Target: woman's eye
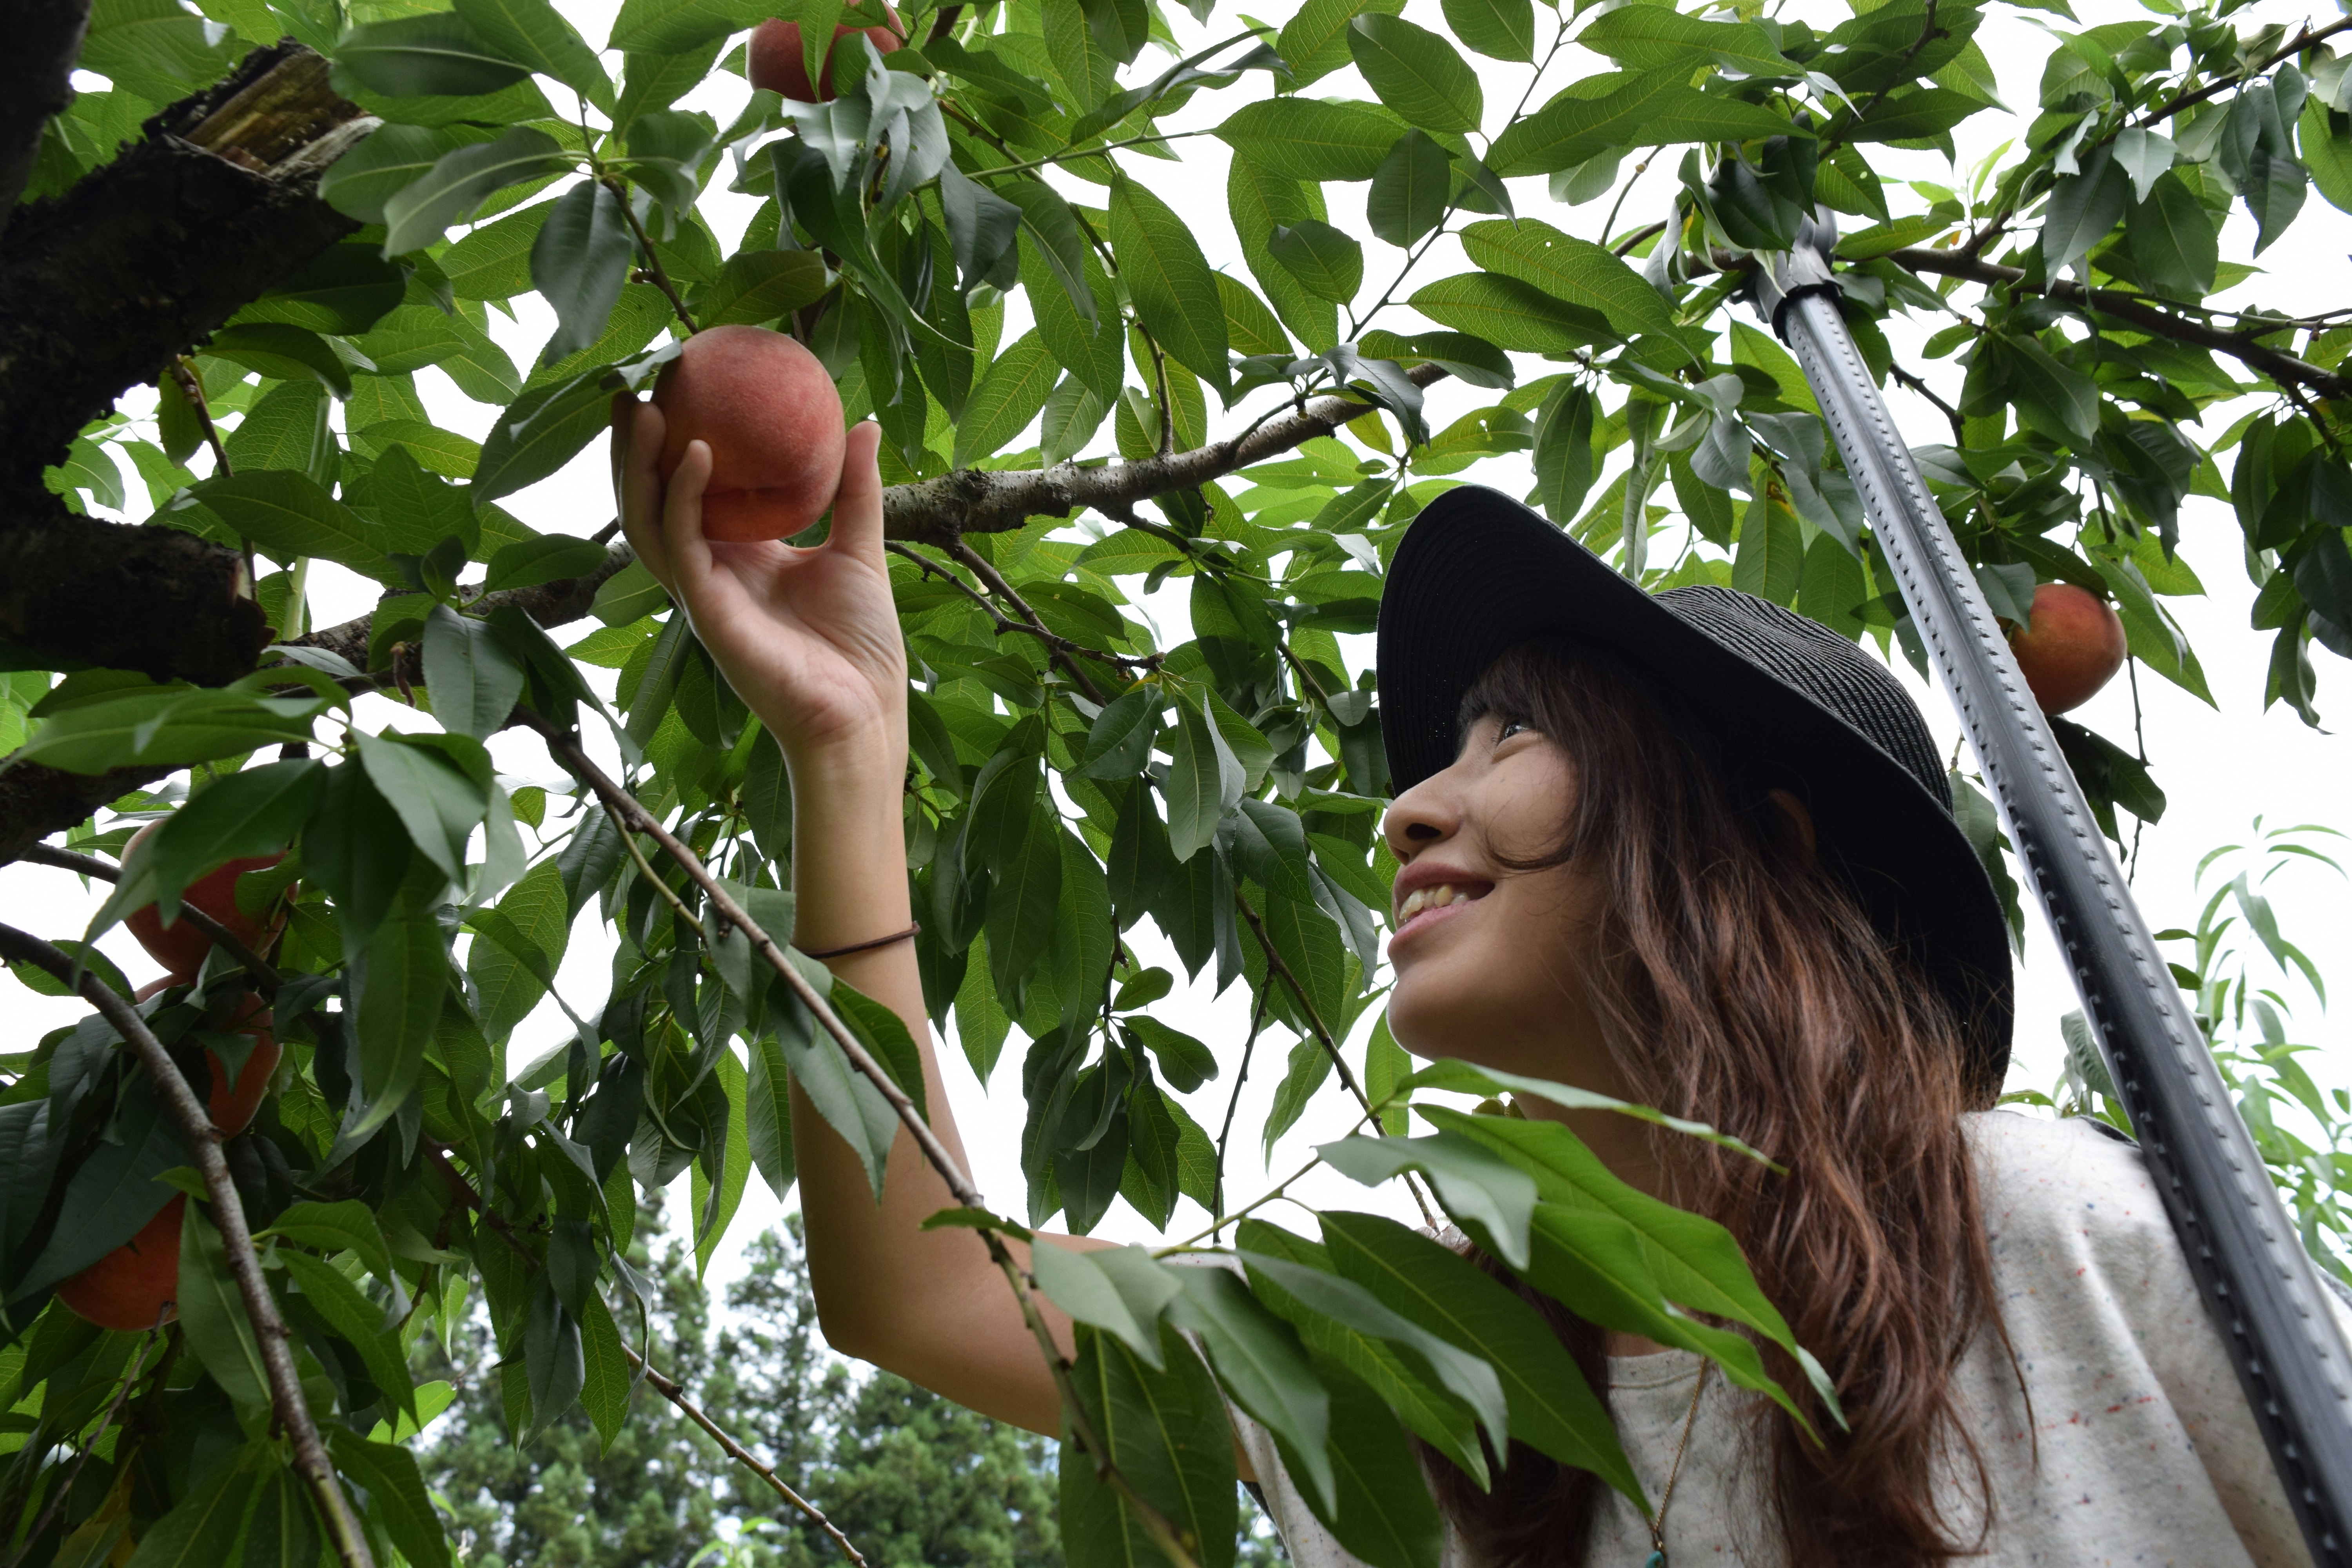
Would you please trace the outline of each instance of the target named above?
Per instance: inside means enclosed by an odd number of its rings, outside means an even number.
[[[1498,725],[1495,742],[1498,745],[1518,734],[1531,731],[1531,725],[1520,721],[1503,721]]]

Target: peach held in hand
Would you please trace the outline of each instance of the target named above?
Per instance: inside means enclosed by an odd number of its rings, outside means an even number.
[[[836,97],[835,63],[839,52],[837,41],[854,29],[845,25],[835,27],[835,45],[828,47],[824,63],[824,84],[814,86],[808,77],[801,26],[793,21],[772,19],[761,23],[753,32],[749,45],[748,75],[753,88],[775,90],[787,99],[803,102],[829,101]],[[892,25],[861,28],[879,55],[896,52],[904,41],[896,8],[888,8]]]
[[[840,481],[845,438],[842,404],[835,385],[818,359],[792,337],[761,328],[728,324],[692,335],[658,378],[652,400],[666,414],[667,428],[657,468],[666,480],[674,474],[690,440],[702,439],[711,449],[712,471],[702,502],[705,537],[724,542],[787,539],[814,523],[830,508]]]

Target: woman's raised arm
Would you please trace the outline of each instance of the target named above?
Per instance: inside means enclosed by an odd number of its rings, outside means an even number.
[[[907,667],[885,555],[877,426],[863,423],[850,432],[829,541],[815,548],[705,539],[700,501],[712,468],[708,447],[694,441],[666,486],[656,466],[665,430],[661,410],[625,396],[615,400],[614,464],[625,532],[641,559],[668,590],[736,691],[778,739],[789,767],[795,816],[793,865],[798,947],[818,952],[905,931],[911,921],[900,804],[907,760]],[[957,1201],[903,1131],[893,1146],[878,1210],[860,1161],[796,1090],[793,1097],[794,1142],[814,1289],[824,1332],[833,1345],[990,1415],[1048,1435],[1060,1429],[1057,1397],[1048,1372],[1003,1279],[968,1230],[921,1231],[921,1220]],[[836,975],[897,1012],[920,1047],[932,1128],[960,1162],[965,1155],[936,1063],[911,942],[898,942],[829,961]],[[1066,1352],[1070,1325],[1047,1306],[1049,1325]]]

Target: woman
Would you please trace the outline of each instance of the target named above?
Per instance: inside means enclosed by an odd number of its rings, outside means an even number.
[[[1617,1118],[1522,1105],[1570,1122],[1622,1178],[1726,1224],[1802,1342],[1834,1378],[1848,1426],[1811,1443],[1786,1415],[1706,1375],[1697,1358],[1546,1310],[1611,1407],[1656,1516],[1517,1446],[1488,1494],[1427,1455],[1457,1562],[1933,1564],[1972,1554],[2005,1563],[2169,1563],[2219,1568],[2309,1561],[2137,1152],[2094,1127],[1990,1111],[2008,1058],[2011,981],[2005,931],[1916,708],[1885,670],[1832,633],[1748,595],[1696,588],[1652,598],[1507,497],[1464,488],[1427,508],[1395,556],[1381,616],[1381,693],[1397,799],[1384,827],[1400,864],[1390,1022],[1407,1049],[1578,1084],[1712,1122],[1773,1153],[1788,1174]],[[699,523],[709,453],[695,442],[664,492],[659,411],[618,404],[615,468],[628,537],[787,755],[796,810],[797,942],[927,1037],[900,836],[907,669],[885,563],[875,426],[852,431],[829,542],[816,549],[706,542]],[[831,1343],[1000,1419],[1058,1432],[1056,1394],[1003,1281],[968,1235],[919,1225],[953,1199],[902,1136],[878,1215],[856,1157],[796,1098],[795,1137],[814,1292]],[[1300,1565],[1338,1568],[1350,1562],[1301,1508],[1264,1433],[1237,1415],[1237,1441]],[[961,1148],[926,1042],[934,1129]]]

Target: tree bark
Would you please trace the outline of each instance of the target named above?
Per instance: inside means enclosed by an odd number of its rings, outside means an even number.
[[[290,41],[253,54],[218,85],[171,106],[148,121],[144,139],[60,195],[24,205],[0,241],[0,494],[39,490],[41,469],[62,461],[73,436],[131,386],[155,380],[173,355],[213,332],[242,307],[359,226],[315,196],[317,174],[376,123],[331,89],[324,58]]]
[[[0,52],[0,234],[5,234],[15,207],[37,163],[47,121],[69,107],[75,96],[69,81],[87,28],[90,0],[20,0],[8,15],[8,47]]]
[[[157,680],[183,679],[205,685],[226,685],[250,671],[268,639],[267,625],[238,553],[173,528],[111,523],[69,511],[57,497],[43,491],[28,514],[18,505],[0,527],[0,636],[56,660],[140,671]]]

